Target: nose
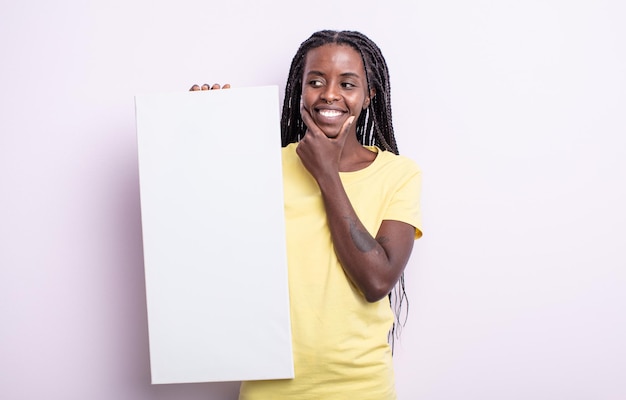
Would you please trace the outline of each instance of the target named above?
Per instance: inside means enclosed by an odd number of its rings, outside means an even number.
[[[340,95],[334,85],[327,85],[324,89],[321,94],[321,99],[330,104],[340,99]]]

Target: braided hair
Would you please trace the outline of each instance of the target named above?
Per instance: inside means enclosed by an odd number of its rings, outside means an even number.
[[[340,31],[324,30],[315,33],[301,44],[292,61],[286,86],[281,121],[282,147],[297,142],[303,137],[306,131],[306,127],[300,115],[300,100],[302,93],[302,82],[307,53],[312,49],[328,44],[348,45],[355,49],[361,55],[366,74],[369,93],[374,88],[375,94],[366,110],[359,115],[356,127],[357,139],[362,145],[375,146],[398,155],[398,151],[393,129],[390,96],[390,88],[388,67],[382,53],[376,44],[363,34],[355,31]]]
[[[357,140],[364,146],[376,146],[383,150],[399,154],[393,128],[392,121],[389,72],[386,62],[379,47],[370,39],[361,33],[354,31],[343,31],[323,30],[315,33],[301,44],[292,61],[286,86],[281,121],[281,128],[282,146],[297,142],[302,139],[307,129],[300,114],[300,106],[302,91],[302,83],[307,53],[311,50],[327,44],[335,44],[351,46],[361,55],[366,74],[368,93],[374,88],[375,94],[366,110],[361,113],[357,121],[356,130]],[[394,339],[400,332],[398,322],[403,319],[402,326],[408,315],[408,300],[405,290],[404,272],[396,286],[389,295],[390,304],[395,310],[395,321],[389,333],[389,338],[393,347]],[[406,302],[407,310],[402,313],[402,306]]]

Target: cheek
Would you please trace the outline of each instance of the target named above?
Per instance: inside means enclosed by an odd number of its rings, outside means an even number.
[[[361,95],[354,99],[353,104],[355,104],[355,109],[357,108],[360,110],[364,110],[368,107],[369,103],[368,97]]]
[[[363,109],[366,109],[369,105],[371,101],[371,99],[368,92],[365,92],[363,95]]]
[[[308,109],[313,102],[313,96],[312,96],[310,91],[308,91],[305,89],[303,89],[301,96],[301,105],[303,105]]]

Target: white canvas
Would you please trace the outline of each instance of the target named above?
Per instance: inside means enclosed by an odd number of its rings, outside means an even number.
[[[211,91],[187,92],[135,96],[136,108],[143,235],[152,383],[175,383],[289,378],[294,377],[291,345],[281,169],[278,88],[272,86]]]

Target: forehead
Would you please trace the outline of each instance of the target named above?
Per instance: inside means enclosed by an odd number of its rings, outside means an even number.
[[[341,70],[345,72],[352,72],[360,75],[364,75],[365,71],[362,59],[360,53],[351,46],[343,44],[326,44],[319,47],[312,49],[307,52],[305,63],[305,73],[311,70]]]

